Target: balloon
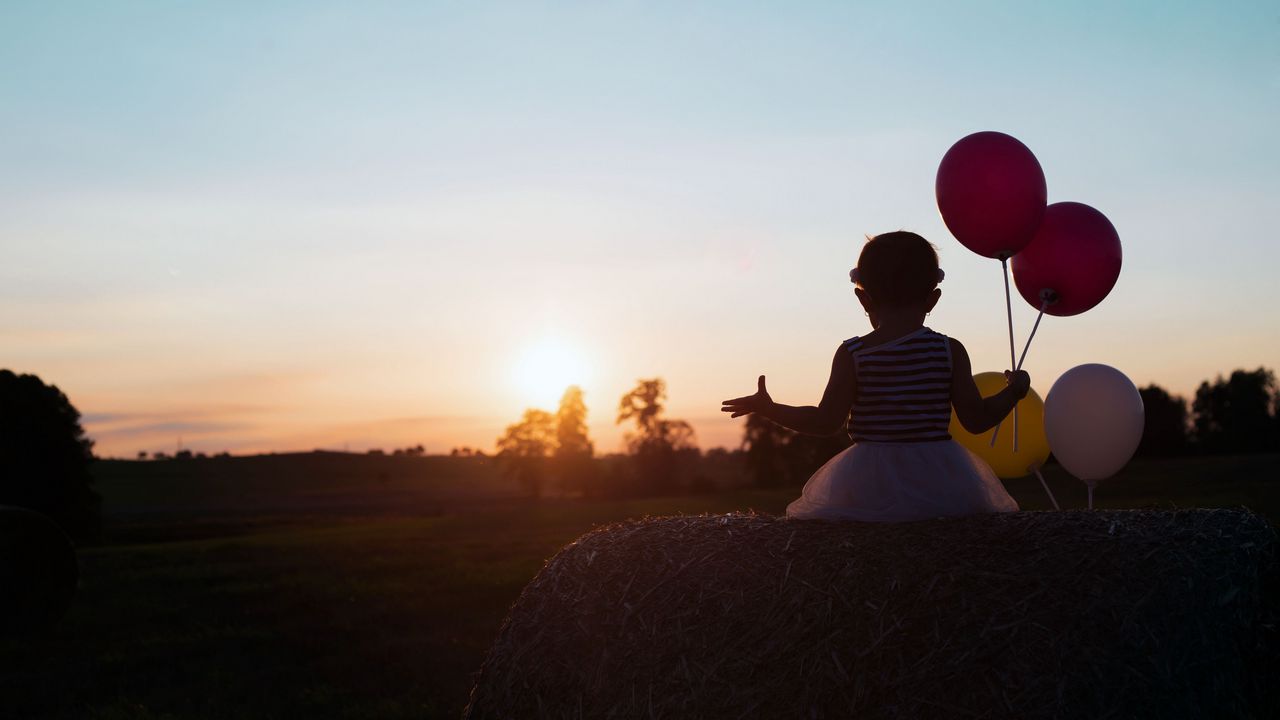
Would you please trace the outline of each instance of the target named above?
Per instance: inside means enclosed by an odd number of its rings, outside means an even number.
[[[1009,479],[1025,476],[1042,466],[1047,459],[1050,451],[1044,428],[1044,405],[1039,395],[1033,389],[1018,404],[1018,417],[1017,422],[1019,441],[1017,453],[1013,451],[1012,413],[1004,420],[995,446],[990,445],[994,428],[976,435],[964,430],[953,409],[949,430],[953,439],[984,460],[1000,478]],[[985,372],[973,376],[982,397],[991,397],[1006,387],[1007,383],[1001,372]]]
[[[1119,236],[1107,217],[1090,206],[1074,202],[1060,202],[1048,206],[1043,221],[1033,240],[1012,259],[1012,271],[1015,283],[1022,297],[1038,310],[1047,294],[1055,299],[1045,309],[1046,313],[1057,316],[1069,316],[1085,312],[1103,300],[1115,285],[1121,268],[1122,254]]]
[[[956,142],[943,157],[936,177],[935,190],[939,210],[949,230],[967,248],[985,257],[1006,258],[1015,255],[1030,242],[1042,220],[1047,202],[1047,190],[1044,174],[1034,154],[1018,140],[1003,133],[987,131],[971,134]]]
[[[1119,370],[1103,364],[1084,364],[1068,370],[1053,384],[1045,404],[1045,428],[1051,449],[1058,460],[1071,474],[1091,485],[1118,472],[1134,454],[1142,437],[1144,425],[1144,409],[1141,397],[1133,382]]]
[[[78,576],[76,557],[71,541],[54,522],[42,514],[20,507],[0,505],[0,622],[0,635],[32,632],[46,629],[59,619],[68,608],[76,588]]]

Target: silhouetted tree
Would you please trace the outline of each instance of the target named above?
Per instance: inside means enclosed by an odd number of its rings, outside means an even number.
[[[141,461],[148,459],[148,452],[144,450],[138,452],[137,459]]]
[[[850,442],[847,435],[843,432],[828,436],[816,436],[797,433],[776,424],[757,414],[747,415],[747,421],[744,431],[743,445],[754,484],[761,486],[771,486],[802,483],[833,456],[849,446]]]
[[[586,420],[587,411],[582,390],[576,386],[569,386],[562,397],[556,415],[556,448],[554,452],[555,471],[566,490],[592,494],[594,490],[595,466],[593,459],[594,448],[587,431]]]
[[[521,421],[508,427],[497,443],[499,459],[503,462],[508,473],[515,477],[533,498],[540,497],[546,480],[548,461],[555,447],[556,425],[554,416],[544,410],[528,409],[524,413]]]
[[[679,468],[698,456],[693,428],[686,421],[663,419],[663,402],[666,397],[665,383],[660,377],[649,380],[639,380],[636,387],[622,397],[616,423],[621,424],[632,419],[638,430],[626,434],[625,438],[643,488],[659,492],[666,492],[676,489],[679,484]]]
[[[422,457],[425,453],[425,449],[423,445],[419,444],[418,445],[395,449],[392,454],[396,456]]]
[[[753,484],[762,487],[770,487],[783,484],[790,480],[786,449],[787,443],[797,433],[776,424],[758,413],[747,414],[742,444]]]
[[[1213,383],[1203,382],[1197,390],[1193,404],[1195,435],[1197,443],[1203,451],[1213,453],[1257,452],[1276,449],[1280,444],[1277,434],[1275,399],[1278,394],[1274,372],[1263,367],[1253,371],[1235,370],[1225,381],[1220,375]]]
[[[746,482],[749,475],[746,460],[746,452],[741,449],[729,450],[723,447],[714,447],[704,451],[698,465],[699,473],[704,476],[703,489],[708,491],[731,487],[740,487]]]
[[[789,482],[794,485],[803,483],[818,469],[829,460],[851,444],[848,436],[844,431],[832,435],[820,436],[797,433],[789,439],[785,449]]]
[[[1186,400],[1182,397],[1172,395],[1158,385],[1152,384],[1139,390],[1144,406],[1145,420],[1143,436],[1136,454],[1144,456],[1168,456],[1182,454],[1188,450],[1188,412]]]
[[[93,459],[92,441],[87,438],[79,422],[80,414],[65,395],[55,386],[47,385],[34,375],[18,375],[8,370],[0,370],[0,504],[21,506],[48,515],[70,536],[79,541],[92,541],[100,535],[100,498],[92,491],[89,464]]]
[[[1280,446],[1280,389],[1277,390],[1272,399],[1272,427],[1271,434],[1278,446]]]

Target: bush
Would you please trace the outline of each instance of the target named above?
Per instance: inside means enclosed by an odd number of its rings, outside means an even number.
[[[80,414],[65,395],[55,386],[47,385],[37,376],[0,370],[0,504],[23,507],[48,515],[73,539],[82,542],[96,540],[100,534],[100,498],[92,491],[89,464],[93,459],[92,441],[87,438],[79,422]]]

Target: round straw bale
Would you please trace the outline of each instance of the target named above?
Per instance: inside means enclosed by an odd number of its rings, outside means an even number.
[[[975,717],[1275,717],[1277,706],[1277,536],[1267,521],[1246,510],[1015,512],[896,524],[801,521],[746,514],[653,518],[596,529],[561,550],[521,592],[478,674],[466,718]]]

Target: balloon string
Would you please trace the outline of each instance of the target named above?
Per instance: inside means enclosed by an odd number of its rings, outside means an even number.
[[[1055,497],[1048,486],[1042,473],[1038,467],[1034,472],[1043,488],[1048,496],[1055,510],[1060,510],[1060,507]]]
[[[1001,258],[1005,293],[1010,351],[1010,367],[1016,370],[1016,352],[1012,319],[1011,298],[1007,258]],[[1018,410],[1016,402],[1013,409],[1013,453],[1018,452]],[[997,425],[996,431],[993,435],[992,442],[993,448],[999,431],[999,425]]]
[[[1043,301],[1032,330],[1023,351],[1017,362],[1015,370],[1020,370],[1024,362],[1031,343],[1035,335],[1046,308],[1050,304],[1048,300]],[[1015,420],[1014,452],[1017,453],[1017,406],[1015,403],[1014,414]],[[991,441],[991,447],[994,447],[998,436],[1000,424],[997,425]]]
[[[1011,363],[1011,368],[1016,361],[1016,352],[1014,342],[1014,335],[1012,321],[1011,299],[1007,258],[1002,258],[1002,263],[1004,286],[1006,298],[1006,304]]]
[[[1032,341],[1033,340],[1041,320],[1049,303],[1046,299],[1042,304],[1032,330],[1016,366],[1015,370],[1020,370],[1023,364]]]

